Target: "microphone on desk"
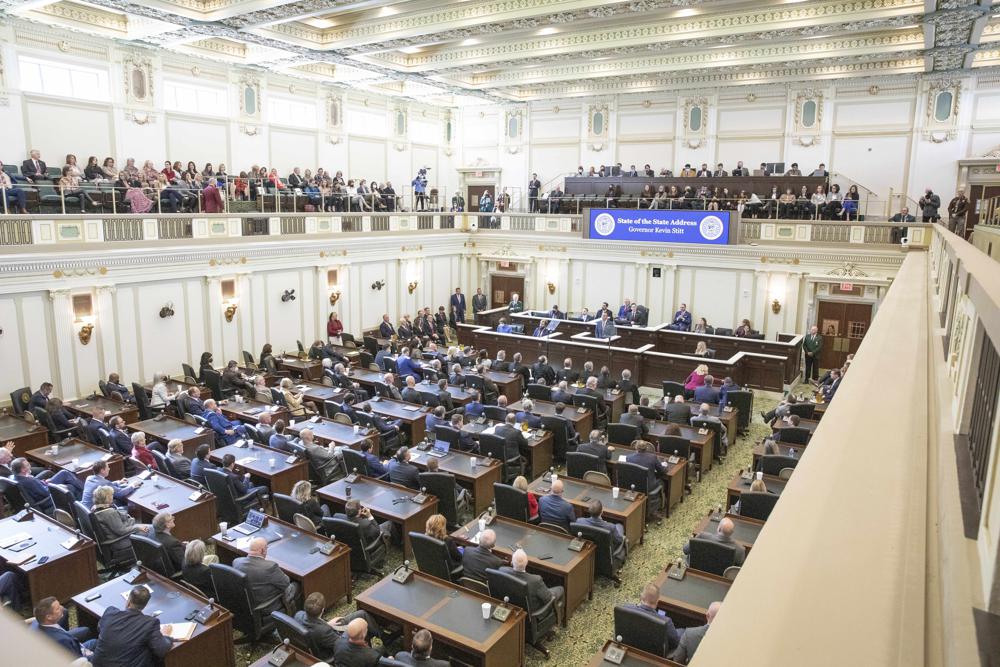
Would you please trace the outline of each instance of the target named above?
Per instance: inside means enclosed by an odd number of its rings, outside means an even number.
[[[403,564],[395,569],[392,576],[392,580],[397,583],[404,584],[408,582],[413,575],[410,566],[410,560],[404,560]]]

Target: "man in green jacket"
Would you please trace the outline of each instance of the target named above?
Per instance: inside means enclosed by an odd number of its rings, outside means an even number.
[[[804,381],[818,380],[819,358],[822,350],[823,340],[822,336],[818,332],[818,327],[814,325],[810,329],[809,334],[804,338],[803,347],[805,357]]]

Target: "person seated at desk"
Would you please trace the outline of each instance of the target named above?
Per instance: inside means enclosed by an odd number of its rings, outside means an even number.
[[[548,363],[546,355],[541,355],[531,367],[530,374],[536,383],[543,383],[547,385],[551,385],[555,383],[556,379],[556,372]]]
[[[429,517],[425,524],[425,534],[436,539],[440,540],[445,543],[447,549],[449,569],[453,569],[461,565],[462,561],[464,548],[458,546],[454,538],[448,533],[446,518],[441,514],[434,514]],[[456,493],[468,493],[466,490],[456,486]],[[437,459],[431,458],[428,462],[430,470],[430,464],[438,464]],[[435,465],[435,469],[429,471],[436,472],[440,472]]]
[[[175,396],[170,394],[167,388],[166,381],[166,374],[160,372],[154,373],[150,400],[149,403],[151,408],[165,408],[167,404],[174,400]]]
[[[106,385],[109,394],[116,392],[120,395],[123,401],[127,403],[134,403],[135,399],[127,387],[121,383],[119,374],[112,371],[109,375]]]
[[[827,386],[822,387],[821,391],[824,401],[828,402],[832,400],[840,386],[844,372],[844,369],[833,369],[831,372],[831,381]]]
[[[620,570],[627,555],[627,548],[622,524],[609,522],[603,519],[603,506],[600,500],[594,499],[589,502],[587,516],[580,519],[581,523],[608,530],[610,534],[612,545],[612,553],[613,565],[616,572]]]
[[[184,446],[181,439],[175,438],[168,441],[166,458],[170,463],[177,477],[182,480],[190,478],[191,466],[191,461],[183,453]]]
[[[192,461],[190,474],[191,478],[206,486],[207,484],[204,472],[207,470],[214,470],[218,467],[208,459],[212,448],[207,444],[200,444],[196,450],[195,457]]]
[[[153,470],[159,470],[157,463],[146,443],[145,434],[141,432],[136,432],[131,435],[132,450],[131,453],[131,458],[137,460],[148,469]],[[158,442],[155,443],[157,451],[161,451],[165,448]]]
[[[433,646],[433,636],[427,629],[421,629],[413,634],[410,651],[403,651],[396,654],[395,660],[401,663],[418,667],[448,667],[450,663],[446,660],[440,660],[431,657]]]
[[[245,376],[239,371],[237,362],[234,360],[230,360],[227,365],[221,376],[221,385],[224,392],[231,390],[249,397],[255,395],[256,391],[249,377]]]
[[[286,377],[282,379],[279,386],[283,397],[291,415],[296,417],[306,415],[306,410],[303,400],[303,394],[293,391],[293,383],[291,379]]]
[[[247,551],[247,556],[234,559],[232,566],[246,575],[248,588],[253,592],[258,605],[274,598],[269,606],[262,609],[266,614],[283,609],[290,615],[294,614],[295,601],[298,597],[300,589],[299,584],[291,581],[287,574],[283,572],[276,562],[267,560],[268,542],[264,537],[251,538]]]
[[[450,367],[450,372],[448,376],[447,383],[459,387],[463,387],[467,384],[467,379],[462,369],[462,365],[458,363],[453,363]]]
[[[719,392],[714,386],[714,377],[708,373],[704,377],[704,383],[700,386],[694,389],[693,400],[700,403],[706,403],[717,404],[719,401]]]
[[[559,305],[553,305],[549,312],[547,314],[549,318],[554,319],[566,319],[566,313],[559,310]]]
[[[762,411],[759,413],[765,424],[771,424],[777,418],[784,418],[790,414],[790,406],[797,404],[798,400],[795,395],[790,393],[774,408],[766,413]]]
[[[214,431],[219,439],[220,439],[227,445],[231,445],[235,443],[239,440],[247,437],[245,427],[238,421],[230,420],[223,416],[221,408],[214,399],[209,399],[205,401],[205,413],[206,425]]]
[[[495,434],[504,439],[504,455],[506,460],[511,461],[524,454],[528,451],[528,443],[521,429],[516,426],[516,415],[510,411],[506,415],[504,423],[496,425]],[[498,407],[502,407],[506,408],[506,401],[504,401],[502,406],[498,400]]]
[[[44,408],[48,401],[53,389],[52,383],[48,382],[43,382],[40,387],[30,398],[27,408],[32,411],[35,408]]]
[[[150,667],[162,660],[173,645],[169,636],[171,624],[161,625],[157,617],[143,613],[152,595],[145,585],[133,587],[128,595],[125,609],[121,610],[112,605],[106,608],[98,623],[98,637],[91,662],[102,667]]]
[[[598,377],[591,375],[587,378],[585,386],[577,391],[577,395],[592,396],[597,402],[597,413],[595,417],[598,421],[602,421],[606,419],[608,410],[603,391],[598,391]]]
[[[692,327],[692,316],[685,303],[681,303],[679,309],[674,315],[673,322],[666,328],[678,331],[690,331]]]
[[[420,392],[417,388],[415,378],[411,376],[406,376],[405,381],[405,385],[401,393],[401,399],[404,401],[409,403],[422,404],[423,402]]]
[[[588,442],[577,445],[576,452],[588,454],[595,456],[603,462],[610,460],[612,457],[612,450],[607,444],[606,438],[601,430],[596,429],[590,430]],[[605,463],[605,473],[607,471]]]
[[[389,521],[385,521],[380,524],[373,517],[369,508],[365,507],[356,499],[351,499],[344,504],[344,513],[334,513],[333,518],[347,520],[357,524],[360,528],[362,537],[366,545],[380,539],[388,545],[393,533],[393,524]],[[376,569],[380,569],[384,564],[384,560],[372,563]]]
[[[303,610],[296,612],[294,618],[306,628],[310,643],[315,649],[316,653],[315,657],[332,664],[335,659],[336,644],[342,638],[343,632],[337,628],[342,628],[356,619],[363,619],[367,624],[368,638],[380,636],[381,631],[375,618],[366,611],[358,610],[341,617],[334,618],[329,621],[324,620],[322,616],[326,609],[327,602],[324,595],[318,591],[309,594],[304,601]]]
[[[632,604],[627,606],[645,613],[666,619],[666,624],[665,628],[668,652],[676,649],[681,638],[682,631],[678,631],[670,617],[663,611],[657,608],[660,592],[660,588],[654,582],[649,582],[643,588],[641,594],[639,604]]]
[[[535,520],[538,516],[539,511],[538,504],[538,496],[528,490],[529,487],[527,479],[523,476],[517,476],[514,480],[512,484],[513,487],[526,493],[528,501],[528,515],[530,520]]]
[[[274,403],[274,398],[271,391],[267,384],[267,378],[262,374],[254,376],[254,394],[252,395],[253,399],[259,402],[264,403],[269,405]]]
[[[174,572],[181,572],[183,567],[186,543],[180,541],[170,533],[175,527],[175,520],[173,515],[166,511],[161,511],[154,516],[151,524],[153,533],[151,537],[161,544],[167,553]]]
[[[98,487],[94,492],[94,504],[91,514],[91,520],[109,540],[113,541],[137,532],[148,535],[151,531],[150,525],[136,523],[135,519],[114,505],[114,491],[111,485]],[[112,560],[133,555],[130,542],[122,540],[116,543],[112,549],[112,553],[105,555]]]
[[[551,399],[553,402],[572,403],[572,397],[573,395],[568,392],[568,385],[566,380],[561,380],[557,386],[553,388]]]
[[[341,456],[337,453],[334,445],[326,446],[316,443],[312,429],[305,428],[300,432],[301,444],[305,450],[306,456],[312,468],[320,476],[320,480],[324,485],[332,482],[341,469]]]
[[[373,648],[368,644],[367,637],[369,633],[368,624],[364,618],[354,618],[347,625],[345,633],[336,641],[334,653],[334,663],[339,667],[375,667],[379,662],[382,656],[381,652]]]
[[[640,415],[637,404],[631,404],[628,408],[627,412],[620,417],[620,423],[634,426],[638,429],[641,436],[646,436],[649,432],[649,426],[645,419]]]
[[[705,378],[708,373],[708,366],[705,364],[700,364],[686,377],[684,384],[685,392],[689,397],[694,395],[694,390],[705,384]]]
[[[751,483],[749,490],[749,492],[758,493],[770,493],[763,479],[755,478]],[[740,514],[741,502],[738,500],[730,509],[730,513],[738,515]]]
[[[662,498],[662,493],[655,493],[651,491],[659,486],[660,462],[656,455],[652,444],[642,439],[631,442],[631,446],[635,451],[626,456],[626,462],[638,465],[647,470],[647,486],[650,492],[646,499],[648,520],[661,524],[663,517],[661,512]]]
[[[205,383],[205,371],[214,371],[214,360],[212,354],[209,352],[203,352],[200,358],[198,381],[201,385]]]
[[[632,381],[632,372],[628,369],[623,369],[621,373],[621,379],[617,384],[617,388],[625,397],[625,404],[637,404],[640,400],[639,386]]]
[[[500,318],[499,322],[496,329],[498,333],[512,333],[514,328],[510,325],[505,318]]]
[[[550,321],[543,319],[535,329],[534,328],[533,337],[545,337],[548,333],[546,329]]]
[[[537,429],[542,427],[541,418],[538,416],[532,413],[534,405],[531,399],[523,399],[522,404],[522,410],[516,413],[515,416],[516,422],[519,424],[527,423],[530,429]]]
[[[718,404],[721,406],[726,406],[729,400],[728,396],[729,392],[741,391],[741,387],[735,383],[730,376],[725,377],[721,386],[719,389],[718,400]]]
[[[444,406],[438,405],[425,416],[425,429],[428,435],[433,436],[434,432],[438,425],[447,424],[447,420],[445,418],[446,411]]]
[[[397,370],[397,374],[404,378],[422,379],[423,373],[419,366],[410,358],[410,348],[403,347],[396,361]]]
[[[400,447],[394,458],[389,461],[388,470],[390,482],[413,489],[419,489],[419,469],[410,462],[410,455],[408,447]]]
[[[380,436],[392,435],[401,431],[402,423],[402,419],[387,419],[381,415],[373,411],[371,404],[366,402],[361,406],[361,410],[367,415],[370,420],[372,426],[378,432]]]
[[[255,493],[262,501],[267,498],[268,492],[268,487],[264,486],[255,486],[250,483],[250,474],[246,473],[242,476],[235,472],[235,465],[236,459],[233,453],[228,453],[223,456],[221,468],[225,473],[232,493],[236,497],[244,496],[250,493]]]
[[[752,325],[748,319],[743,319],[738,327],[734,331],[733,336],[738,337],[747,337],[751,335],[752,331]]]
[[[293,486],[290,496],[300,503],[299,512],[311,520],[315,525],[319,526],[323,518],[329,516],[330,512],[328,506],[320,503],[313,493],[313,487],[311,482],[307,480],[300,480]]]
[[[383,314],[382,320],[379,325],[379,333],[380,337],[388,339],[396,335],[396,330],[391,323],[390,318],[388,314]]]
[[[453,399],[451,394],[448,390],[448,381],[444,376],[437,380],[437,399],[439,403],[439,406],[444,408],[445,412],[452,412],[455,408]]]
[[[681,637],[677,648],[668,658],[683,665],[689,664],[701,642],[718,612],[721,607],[721,601],[713,601],[708,607],[706,613],[706,624],[700,626],[688,627],[683,633]]]
[[[540,521],[560,526],[569,534],[570,530],[570,524],[577,519],[573,506],[562,497],[564,490],[564,484],[561,479],[557,479],[551,483],[550,492],[538,498]]]
[[[734,540],[732,536],[735,530],[735,524],[733,520],[727,517],[720,520],[715,532],[705,531],[699,533],[696,537],[700,539],[712,540],[722,544],[734,547],[735,553],[734,565],[741,566],[744,562],[746,554],[746,548]],[[683,553],[687,555],[690,553],[690,541],[683,546]]]
[[[104,421],[108,416],[108,412],[103,410],[94,410],[90,415],[86,423],[86,439],[92,444],[103,447],[100,431],[108,432],[108,428]],[[4,463],[2,460],[0,463]]]
[[[380,370],[384,371],[388,370],[385,362],[386,358],[391,358],[392,354],[391,349],[392,345],[391,342],[387,342],[379,346],[379,347],[374,358],[374,363]]]
[[[81,500],[84,486],[76,475],[67,470],[61,470],[53,476],[45,480],[40,480],[31,474],[31,466],[27,459],[23,457],[12,460],[11,467],[13,477],[25,501],[32,507],[50,516],[54,515],[55,503],[48,488],[50,482],[66,486],[76,500]]]
[[[548,587],[540,575],[525,572],[529,559],[524,549],[518,548],[513,553],[511,559],[511,565],[499,567],[500,571],[510,574],[527,584],[528,588],[527,593],[531,609],[539,609],[553,600],[558,623],[561,624],[565,610],[564,606],[565,590],[563,586]]]
[[[593,315],[592,315],[587,307],[583,307],[581,311],[574,319],[585,322],[593,319]]]
[[[620,320],[624,320],[631,309],[632,305],[632,301],[629,297],[625,297],[623,303],[619,308],[615,317],[616,321]]]
[[[503,560],[491,551],[496,542],[496,533],[491,529],[487,528],[479,533],[478,545],[465,547],[462,555],[463,575],[481,582],[487,582],[486,570],[498,568],[504,564]]]
[[[461,451],[479,454],[479,444],[473,437],[471,433],[463,429],[464,421],[463,416],[461,412],[456,412],[451,417],[449,426],[458,433],[458,439],[457,448]]]
[[[41,599],[35,606],[33,610],[34,620],[30,625],[31,629],[39,632],[69,651],[76,658],[90,658],[97,643],[97,639],[91,639],[91,630],[84,626],[68,630],[68,611],[60,603],[57,598],[49,596]]]
[[[597,388],[601,390],[612,390],[617,388],[617,381],[612,378],[610,373],[610,369],[606,366],[602,366],[597,376]]]
[[[790,414],[783,418],[783,422],[788,426],[797,428],[800,427],[801,419],[799,415],[795,414]],[[769,437],[776,442],[782,441],[782,434],[785,428],[780,427]]]
[[[186,543],[181,572],[181,577],[184,582],[194,587],[206,597],[214,597],[215,591],[208,565],[220,562],[217,556],[206,553],[205,543],[199,538]]]
[[[833,380],[833,374],[832,376],[833,369],[829,369],[817,380],[813,380],[812,383],[815,387],[821,388],[830,384]],[[845,369],[849,367],[853,360],[855,354],[848,354],[843,367]]]
[[[670,402],[665,404],[664,408],[665,420],[672,423],[688,425],[691,417],[691,411],[690,407],[686,402],[685,397],[681,394],[677,394]]]
[[[715,354],[715,350],[708,348],[706,342],[702,341],[699,341],[696,346],[694,353],[695,356],[710,358],[714,358]]]
[[[191,386],[186,391],[187,395],[187,399],[181,399],[183,411],[197,417],[205,417],[205,407],[201,397],[201,389],[197,386]]]
[[[481,401],[481,397],[478,391],[474,389],[469,392],[471,397],[469,401],[464,407],[464,414],[471,419],[477,419],[483,416],[485,407]]]
[[[113,490],[113,501],[123,507],[127,505],[127,498],[135,492],[141,482],[138,480],[128,483],[123,480],[112,482],[107,479],[110,469],[108,462],[104,460],[99,460],[92,465],[92,474],[86,478],[80,502],[89,510],[94,506],[94,493],[100,486],[110,486]]]
[[[725,453],[729,444],[727,431],[725,426],[721,421],[719,417],[710,413],[710,405],[706,402],[701,402],[698,413],[692,416],[690,422],[691,426],[698,427],[698,422],[711,422],[719,425],[720,431],[720,438],[722,449],[722,453]]]
[[[560,381],[564,381],[570,384],[577,382],[581,374],[573,369],[573,362],[571,358],[565,358],[561,369],[556,374],[556,379]]]
[[[712,328],[708,326],[706,318],[702,317],[694,325],[691,331],[695,333],[711,333]]]

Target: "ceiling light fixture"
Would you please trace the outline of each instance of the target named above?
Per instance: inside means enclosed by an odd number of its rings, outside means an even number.
[[[539,29],[536,33],[536,35],[541,36],[550,35],[559,32],[558,28],[550,27],[546,27]]]
[[[480,44],[480,40],[475,38],[469,38],[461,41],[461,46],[472,46]]]

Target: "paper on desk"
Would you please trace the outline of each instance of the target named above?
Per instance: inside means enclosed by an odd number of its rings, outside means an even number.
[[[0,547],[5,549],[9,547],[23,542],[32,536],[26,532],[19,532],[1,541],[0,543]]]
[[[235,462],[239,465],[245,465],[249,463],[253,462],[257,460],[256,457],[251,456],[249,457],[245,457],[238,460]]]
[[[622,454],[618,455],[618,462],[626,462],[626,456],[627,455]]]
[[[180,623],[174,623],[170,624],[170,632],[165,636],[169,636],[172,639],[178,641],[185,641],[191,638],[196,628],[196,624],[192,622],[182,622]]]
[[[471,543],[478,545],[480,536],[479,532],[476,533],[476,534],[468,538]]]
[[[10,565],[18,566],[23,564],[30,560],[35,558],[35,554],[23,551],[10,556],[5,556],[4,560]]]
[[[252,538],[251,536],[248,536],[237,539],[235,545],[238,550],[244,551],[248,550]]]
[[[496,425],[492,425],[484,430],[480,433],[492,435],[495,434]]]
[[[420,406],[411,406],[407,405],[409,406],[404,406],[403,409],[407,411],[417,411],[421,409]]]

